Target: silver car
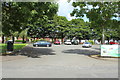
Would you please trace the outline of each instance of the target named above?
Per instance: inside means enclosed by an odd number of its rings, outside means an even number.
[[[71,40],[67,40],[63,43],[66,45],[71,45],[72,44]]]
[[[86,47],[87,48],[92,47],[92,44],[90,42],[87,42],[83,43],[82,47]]]

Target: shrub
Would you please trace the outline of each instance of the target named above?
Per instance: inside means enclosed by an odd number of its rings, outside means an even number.
[[[5,41],[6,40],[7,41],[11,39],[10,37],[6,37]]]
[[[92,40],[87,41],[90,42],[92,44],[94,44],[94,41]]]
[[[23,42],[23,40],[17,40],[14,42]]]
[[[35,42],[35,40],[30,41],[33,42]]]
[[[43,41],[48,41],[50,40],[42,39],[38,39],[36,40],[32,40],[31,42]]]
[[[43,39],[38,39],[35,41],[47,41],[49,40]]]

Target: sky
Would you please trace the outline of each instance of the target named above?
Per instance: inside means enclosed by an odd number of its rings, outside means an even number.
[[[74,7],[72,5],[73,0],[70,0],[72,1],[68,3],[67,0],[59,0],[58,3],[59,7],[58,10],[58,14],[57,12],[58,16],[65,16],[69,21],[76,18],[75,16],[70,16],[70,14],[74,9]],[[89,22],[89,20],[86,16],[82,18],[83,20],[84,18],[85,23],[86,21]],[[119,18],[112,17],[114,18],[111,19],[114,19],[119,20]],[[90,6],[89,6],[90,8],[92,7]]]
[[[72,16],[74,17],[70,16],[70,14],[73,10],[75,8],[72,6],[72,0],[71,1],[71,2],[68,3],[67,0],[59,0],[58,2],[59,6],[58,13],[57,12],[58,16],[65,16],[69,21],[76,18],[77,17]],[[86,17],[82,18],[85,20],[83,21],[89,21]]]

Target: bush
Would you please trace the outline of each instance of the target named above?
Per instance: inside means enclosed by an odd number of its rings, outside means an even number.
[[[87,42],[91,42],[89,43],[94,44],[94,41],[90,40]]]
[[[33,38],[31,42],[33,43],[39,41],[46,41],[51,42],[49,40],[45,39],[36,39],[35,41]]]
[[[35,40],[30,41],[33,42],[35,42]]]
[[[30,41],[32,42],[43,41],[48,41],[45,39],[39,39],[35,40]]]
[[[23,42],[23,40],[17,40],[14,42]]]
[[[6,41],[10,40],[11,38],[10,37],[6,37]]]

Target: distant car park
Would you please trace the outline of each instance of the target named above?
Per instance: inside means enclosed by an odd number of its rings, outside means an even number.
[[[51,47],[52,45],[53,44],[47,41],[39,41],[32,44],[34,45],[32,46],[37,47]]]

